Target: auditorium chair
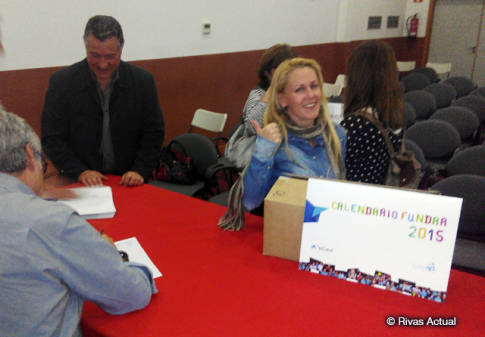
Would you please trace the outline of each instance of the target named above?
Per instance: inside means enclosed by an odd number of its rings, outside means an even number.
[[[477,132],[480,125],[480,122],[476,114],[471,110],[467,108],[458,106],[451,106],[446,108],[440,109],[433,114],[430,118],[430,120],[440,120],[448,122],[454,126],[460,134],[462,141],[466,141],[471,140],[475,133]]]
[[[485,146],[472,146],[456,153],[446,164],[444,168],[445,174],[447,176],[453,176],[461,174],[471,174],[480,175],[485,177]]]
[[[485,98],[485,87],[480,87],[478,88],[477,88],[470,93],[470,95],[475,95],[480,96],[484,98]]]
[[[419,90],[423,89],[430,84],[430,80],[429,80],[428,76],[425,75],[420,73],[412,73],[399,80],[404,84],[405,90],[406,92],[410,92],[415,90]]]
[[[453,86],[445,83],[433,83],[424,88],[423,90],[428,92],[432,94],[435,98],[437,105],[437,109],[445,108],[451,105],[454,100],[456,99],[457,95],[456,91]]]
[[[405,139],[409,139],[416,143],[421,148],[426,159],[433,170],[437,171],[445,166],[443,165],[451,158],[454,153],[461,145],[461,139],[459,133],[453,125],[447,122],[439,120],[427,120],[415,124],[405,131]]]
[[[404,104],[405,117],[406,123],[406,127],[410,127],[412,125],[416,122],[416,112],[414,108],[409,102],[405,101]]]
[[[421,68],[417,68],[411,73],[420,73],[425,75],[430,79],[430,83],[432,84],[437,82],[438,80],[438,76],[436,72],[433,68],[427,67],[419,67]]]
[[[408,92],[404,94],[404,101],[412,105],[415,111],[416,116],[416,120],[424,120],[429,118],[437,109],[436,100],[432,94],[426,91],[422,90],[416,90],[414,91]]]
[[[470,79],[466,77],[462,76],[458,76],[454,77],[450,77],[442,83],[444,83],[448,84],[454,87],[457,93],[457,99],[468,95],[474,90],[477,88],[476,84]]]
[[[485,122],[485,98],[482,97],[477,95],[469,95],[460,98],[453,102],[451,106],[459,106],[468,108],[474,112],[480,120],[480,124]]]
[[[485,197],[485,177],[472,174],[460,174],[446,178],[432,186],[430,190],[438,191],[443,195],[448,196],[462,198],[463,200],[452,264],[458,269],[462,268],[466,271],[475,272],[484,276],[485,268]]]

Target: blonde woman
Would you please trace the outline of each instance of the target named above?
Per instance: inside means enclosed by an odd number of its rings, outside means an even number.
[[[347,137],[343,128],[331,122],[322,89],[323,83],[323,78],[320,67],[315,60],[299,58],[295,58],[282,62],[275,72],[268,90],[268,104],[264,117],[264,127],[262,128],[254,121],[250,121],[257,133],[257,138],[251,159],[243,180],[244,189],[242,202],[246,209],[251,210],[261,205],[266,195],[280,175],[284,173],[291,173],[315,177],[321,177],[345,179],[344,155]]]

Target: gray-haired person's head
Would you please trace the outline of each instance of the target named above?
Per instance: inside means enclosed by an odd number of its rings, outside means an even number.
[[[20,172],[26,168],[26,159],[27,155],[25,147],[30,144],[39,157],[39,162],[41,161],[40,157],[41,147],[40,140],[32,128],[28,125],[24,119],[12,113],[4,111],[0,104],[0,172],[7,173],[13,173]]]
[[[114,18],[110,16],[101,15],[97,15],[90,18],[87,23],[83,37],[86,45],[88,36],[91,34],[97,39],[101,41],[114,37],[118,38],[120,48],[123,48],[124,42],[123,32],[121,26],[118,21]]]

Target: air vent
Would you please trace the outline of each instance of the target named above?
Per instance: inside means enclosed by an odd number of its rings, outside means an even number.
[[[389,29],[398,28],[399,22],[399,16],[388,16],[387,21],[387,28]]]
[[[367,29],[370,30],[375,29],[379,29],[381,28],[382,16],[370,16],[368,20],[368,25]]]

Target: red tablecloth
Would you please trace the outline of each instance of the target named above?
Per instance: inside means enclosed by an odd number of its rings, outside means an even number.
[[[327,336],[332,335],[351,336],[485,336],[485,278],[455,270],[451,271],[446,303],[437,303],[299,270],[296,262],[263,255],[263,218],[247,214],[246,229],[239,232],[224,232],[216,226],[225,209],[220,206],[147,185],[127,188],[118,185],[119,177],[111,176],[106,184],[112,186],[114,202],[117,210],[115,218],[89,221],[96,228],[113,237],[115,241],[135,236],[164,276],[156,279],[158,291],[146,309],[120,316],[109,315],[92,303],[85,303],[82,319],[84,336]],[[457,327],[420,326],[388,326],[385,321],[389,316],[423,319],[457,317]]]

